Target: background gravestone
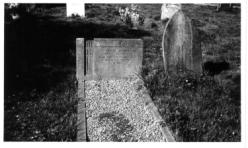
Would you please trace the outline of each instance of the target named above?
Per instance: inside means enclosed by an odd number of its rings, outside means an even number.
[[[163,43],[162,43],[164,47],[163,55],[164,59],[164,65],[166,72],[172,72],[179,71],[187,69],[190,70],[197,72],[201,72],[202,70],[202,53],[199,38],[198,32],[195,29],[191,23],[191,20],[184,15],[181,11],[178,11],[172,18],[168,23],[169,23],[167,27],[165,30],[163,37]]]

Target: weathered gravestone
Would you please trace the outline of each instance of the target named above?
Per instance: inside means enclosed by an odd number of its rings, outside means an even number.
[[[106,39],[100,38],[92,40],[88,40],[84,45],[83,39],[78,38],[77,41],[77,78],[90,80],[91,79],[118,79],[131,77],[140,73],[141,68],[142,64],[143,54],[143,41],[140,39]]]
[[[170,73],[173,72],[183,71],[187,69],[187,70],[191,70],[198,73],[202,71],[202,53],[200,44],[199,35],[198,33],[191,23],[190,19],[184,15],[182,11],[177,11],[172,17],[165,28],[163,36],[163,40],[162,44],[163,50],[164,65],[166,72]]]

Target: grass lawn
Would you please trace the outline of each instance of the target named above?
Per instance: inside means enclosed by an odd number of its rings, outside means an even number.
[[[76,141],[76,118],[77,105],[75,71],[75,39],[82,36],[86,39],[99,38],[142,38],[144,42],[144,56],[142,76],[153,100],[159,111],[178,141],[241,141],[240,77],[240,12],[215,12],[215,7],[192,5],[183,5],[183,12],[192,19],[193,24],[201,31],[201,42],[204,62],[210,61],[215,65],[224,61],[229,64],[229,69],[220,73],[205,73],[198,75],[191,72],[180,73],[168,79],[165,78],[162,62],[161,46],[162,28],[160,20],[160,11],[161,5],[157,4],[149,5],[150,4],[140,5],[142,14],[145,18],[144,25],[135,30],[131,29],[119,19],[117,5],[109,4],[86,4],[86,18],[82,20],[77,18],[65,18],[65,6],[60,6],[42,11],[36,11],[31,15],[27,15],[16,21],[5,21],[5,75],[4,124],[4,141]]]
[[[240,14],[237,12],[216,12],[214,7],[205,6],[183,5],[183,12],[192,19],[192,23],[201,31],[201,44],[203,52],[203,62],[213,62],[216,66],[220,60],[226,62],[230,65],[230,69],[219,74],[205,73],[198,75],[190,71],[177,74],[167,79],[164,73],[161,54],[161,33],[154,32],[152,36],[146,39],[145,46],[143,74],[142,75],[147,87],[150,91],[151,96],[160,113],[173,133],[177,141],[241,141],[241,125],[240,118],[241,114],[240,107],[240,71],[238,67],[240,66]],[[218,71],[216,67],[214,72]]]

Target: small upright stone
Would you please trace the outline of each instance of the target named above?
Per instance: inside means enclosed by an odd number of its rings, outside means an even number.
[[[77,38],[76,41],[76,77],[78,81],[81,81],[82,80],[84,76],[85,71],[84,67],[85,69],[84,58],[85,60],[84,47],[84,38]]]

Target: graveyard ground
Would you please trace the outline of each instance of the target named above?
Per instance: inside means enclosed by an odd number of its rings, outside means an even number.
[[[145,18],[144,25],[135,30],[131,29],[121,21],[115,5],[88,5],[86,7],[86,19],[82,20],[76,17],[70,18],[65,18],[65,5],[47,8],[42,7],[29,14],[23,12],[19,20],[10,21],[6,10],[5,25],[5,78],[4,94],[4,140],[9,141],[76,141],[76,135],[77,101],[76,94],[75,67],[75,37],[83,37],[90,39],[99,37],[106,38],[144,38],[144,64],[142,76],[153,100],[159,111],[178,141],[241,141],[240,100],[240,13],[237,9],[233,12],[216,12],[214,7],[193,5],[183,5],[183,12],[193,20],[196,27],[201,31],[201,35],[205,72],[200,76],[190,72],[182,74],[166,79],[163,70],[161,51],[161,45],[162,27],[160,21],[160,5],[141,5],[142,14]]]

